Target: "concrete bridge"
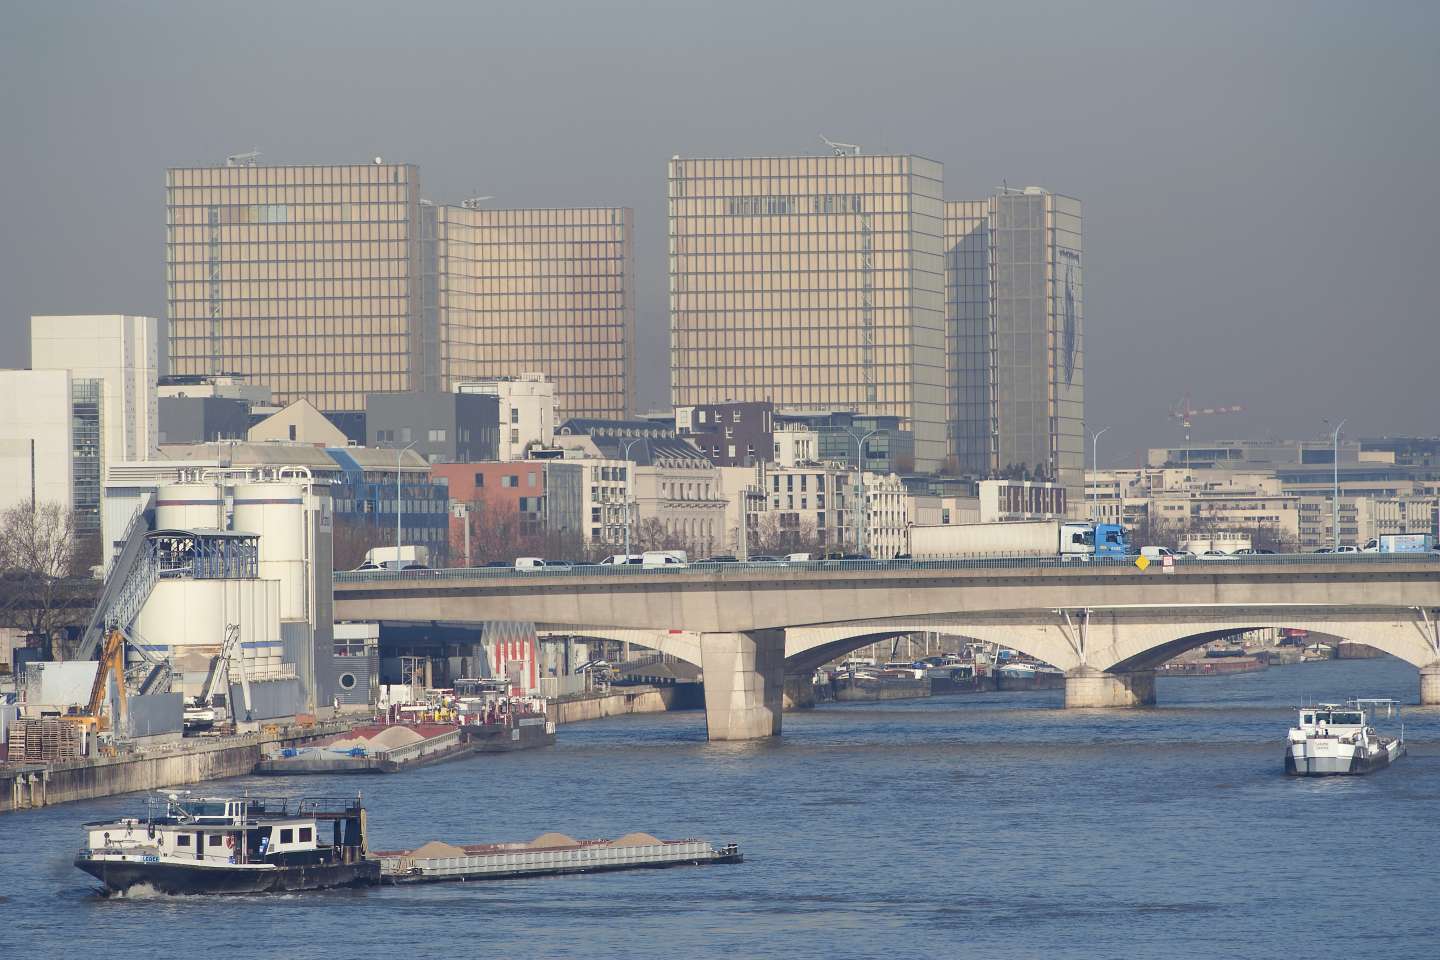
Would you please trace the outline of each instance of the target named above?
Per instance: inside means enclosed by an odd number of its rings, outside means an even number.
[[[1267,626],[1309,629],[1377,647],[1420,668],[1420,702],[1440,704],[1440,557],[1389,555],[1338,557],[1320,555],[1209,562],[1194,561],[1142,571],[1127,562],[989,561],[849,562],[790,565],[719,564],[675,570],[584,567],[568,573],[518,574],[507,570],[477,569],[336,574],[336,618],[375,620],[461,621],[532,620],[539,628],[631,640],[697,664],[704,672],[708,732],[711,739],[746,739],[779,734],[786,675],[807,676],[821,663],[878,640],[909,632],[938,629],[1008,645],[1066,671],[1066,707],[1134,706],[1154,703],[1154,667],[1219,635]]]

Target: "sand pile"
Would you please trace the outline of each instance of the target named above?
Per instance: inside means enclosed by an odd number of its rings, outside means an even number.
[[[410,745],[426,738],[409,728],[396,726],[387,728],[370,738],[361,736],[339,739],[326,745],[326,749],[338,752],[350,751],[356,748],[362,748],[368,753],[383,752]]]

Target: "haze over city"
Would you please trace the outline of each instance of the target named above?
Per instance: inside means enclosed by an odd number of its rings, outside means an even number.
[[[1440,342],[1429,278],[1440,199],[1432,169],[1440,138],[1433,96],[1440,83],[1434,45],[1440,14],[1432,4],[1346,4],[1054,5],[834,4],[816,8],[747,3],[421,5],[401,13],[383,4],[248,4],[241,8],[169,4],[11,5],[0,42],[0,128],[8,132],[0,256],[0,366],[24,366],[29,315],[120,311],[164,317],[164,171],[255,149],[271,164],[387,160],[420,164],[425,197],[444,203],[489,194],[497,207],[611,205],[636,209],[639,405],[668,406],[665,181],[669,156],[821,155],[823,136],[859,144],[867,154],[914,153],[944,163],[946,199],[984,198],[1001,186],[1040,185],[1085,203],[1087,426],[1107,428],[1101,462],[1133,463],[1145,448],[1179,439],[1166,413],[1188,391],[1198,406],[1243,404],[1247,413],[1197,425],[1196,437],[1319,437],[1325,417],[1348,417],[1347,434],[1435,434],[1432,367]]]

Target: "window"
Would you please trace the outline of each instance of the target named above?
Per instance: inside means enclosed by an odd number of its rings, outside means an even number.
[[[505,475],[501,477],[501,487],[512,488],[518,487],[518,475]]]
[[[485,476],[483,473],[474,473],[474,486],[478,488],[483,488]]]
[[[447,430],[441,428],[439,429],[432,429],[428,431],[428,441],[432,443],[442,443],[446,441],[447,437]]]
[[[509,422],[512,424],[518,424],[519,420],[519,412],[518,408],[514,408],[512,407],[509,412],[510,413]]]
[[[313,832],[311,827],[303,827],[299,829],[299,842],[313,842]]]
[[[732,412],[732,423],[740,423],[742,418],[741,411],[735,408]]]
[[[400,432],[399,441],[409,443],[412,439],[411,428],[407,426],[400,428]]]
[[[176,837],[176,846],[181,847],[187,847],[191,846],[191,836],[188,834],[181,834]]]
[[[537,485],[537,476],[535,472],[529,472],[527,475],[527,486],[534,489]]]
[[[509,442],[512,444],[519,444],[519,430],[512,428],[509,433]]]
[[[213,833],[208,836],[208,846],[215,847],[222,845],[223,841],[222,835]]]
[[[279,842],[282,844],[289,844],[294,842],[294,830],[291,828],[282,828],[280,831],[280,838]]]
[[[292,423],[288,428],[289,440],[294,441],[297,439],[297,427]]]

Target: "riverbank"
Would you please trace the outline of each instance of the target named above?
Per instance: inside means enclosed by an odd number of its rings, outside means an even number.
[[[547,707],[549,719],[558,726],[625,715],[659,713],[671,710],[703,709],[703,688],[698,682],[666,685],[612,686],[606,690],[572,695],[549,701]]]
[[[250,774],[267,750],[303,745],[348,730],[355,721],[346,717],[305,726],[278,727],[266,732],[214,737],[194,737],[142,751],[52,763],[0,765],[0,813],[30,809],[122,793],[156,789]]]

